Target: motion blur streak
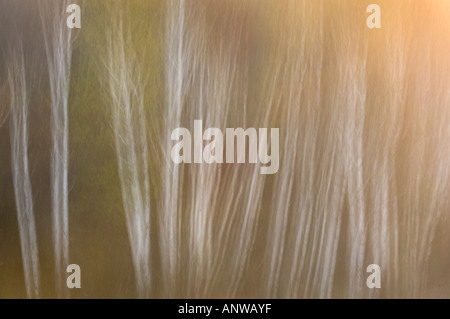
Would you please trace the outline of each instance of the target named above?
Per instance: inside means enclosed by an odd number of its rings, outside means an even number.
[[[72,52],[72,30],[66,27],[66,7],[74,1],[46,0],[40,0],[39,5],[47,57],[50,86],[51,106],[51,119],[52,141],[53,146],[51,162],[51,190],[52,198],[53,236],[55,260],[57,293],[59,297],[67,297],[67,292],[65,278],[65,271],[69,263],[69,218],[68,197],[69,135],[68,102],[70,86],[70,76]]]
[[[123,24],[119,13],[118,18],[111,21],[112,23],[111,31],[108,37],[108,55],[107,66],[109,73],[108,81],[112,100],[112,111],[116,150],[118,159],[119,174],[121,182],[122,194],[128,229],[139,296],[147,297],[150,289],[150,197],[148,163],[148,153],[147,132],[145,119],[144,98],[143,86],[138,63],[134,54],[130,49],[130,44],[125,42],[123,31]],[[117,20],[119,25],[114,25]]]
[[[28,151],[28,112],[29,104],[27,96],[26,78],[22,43],[20,38],[14,48],[10,48],[8,64],[8,81],[10,89],[11,99],[10,129],[12,174],[14,186],[14,190],[17,209],[17,214],[20,236],[21,249],[27,296],[29,298],[39,298],[39,268],[37,238],[33,207],[32,189],[29,174]]]

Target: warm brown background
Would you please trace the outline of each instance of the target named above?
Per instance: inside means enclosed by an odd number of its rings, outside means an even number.
[[[73,298],[138,298],[119,178],[111,117],[112,108],[106,67],[108,31],[116,41],[118,19],[123,19],[126,58],[142,73],[148,143],[151,205],[151,282],[148,297],[450,297],[449,215],[450,209],[450,6],[448,0],[414,1],[375,1],[381,8],[382,29],[368,30],[366,6],[374,1],[258,0],[124,1],[115,7],[104,1],[82,1],[82,24],[74,43],[69,101],[69,170],[70,262],[81,266],[83,288],[70,291]],[[12,178],[8,113],[10,102],[6,73],[8,51],[21,35],[24,45],[29,102],[29,159],[39,251],[41,298],[56,298],[51,230],[50,175],[50,101],[46,60],[37,0],[0,0],[0,123],[7,119],[0,129],[0,298],[26,298]],[[272,176],[259,176],[253,164],[183,165],[178,174],[183,177],[174,211],[166,206],[169,164],[165,155],[169,132],[176,128],[170,120],[174,97],[175,62],[172,49],[180,40],[167,31],[178,26],[184,16],[182,39],[183,73],[180,126],[193,129],[193,119],[204,119],[204,127],[280,127],[280,171]],[[365,287],[366,267],[374,262],[382,266],[382,289],[374,292]],[[171,249],[176,253],[175,278],[165,266]],[[180,222],[173,229],[163,223],[168,213]],[[166,245],[171,230],[180,237],[169,250]],[[229,226],[229,232],[219,236],[222,225]]]

